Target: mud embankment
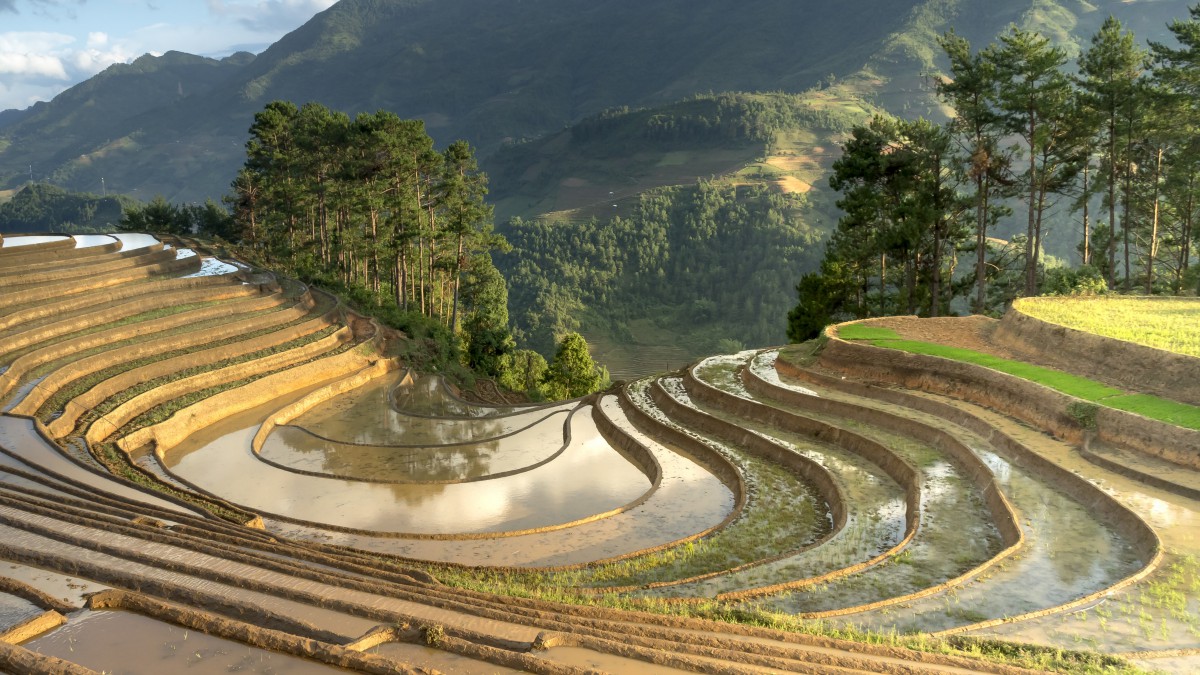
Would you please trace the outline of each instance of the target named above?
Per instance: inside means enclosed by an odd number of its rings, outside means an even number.
[[[1192,469],[1200,469],[1200,431],[1187,429],[1078,399],[1030,381],[973,364],[831,338],[820,354],[820,365],[865,381],[892,384],[961,399],[997,410],[1045,431],[1067,442],[1080,445],[1090,432],[1103,442],[1144,452]]]
[[[0,281],[15,286],[41,285],[121,271],[126,271],[142,266],[165,263],[176,259],[176,251],[172,249],[164,249],[161,243],[137,250],[138,255],[123,258],[119,257],[86,259],[88,264],[67,265],[43,270],[31,270],[20,273],[6,273]]]
[[[121,270],[97,275],[88,279],[86,284],[76,280],[43,285],[0,295],[0,308],[9,307],[40,301],[55,299],[96,289],[124,284],[160,275],[193,273],[200,270],[202,263],[200,256],[192,256],[187,258],[177,259],[171,261],[146,265],[127,270]]]
[[[57,316],[84,309],[106,305],[133,298],[144,298],[177,291],[230,284],[238,275],[187,277],[136,283],[90,290],[58,300],[37,304],[0,316],[0,330],[8,330],[43,318]],[[279,288],[273,285],[259,285],[262,292],[278,292]]]
[[[1105,589],[1062,605],[1020,616],[995,619],[958,628],[947,632],[961,632],[1059,612],[1086,604],[1139,581],[1156,569],[1163,557],[1163,543],[1149,524],[1119,501],[1080,476],[1050,460],[976,415],[947,403],[897,390],[829,376],[778,359],[775,366],[781,374],[855,396],[883,401],[917,410],[946,420],[983,438],[1004,456],[1065,494],[1069,495],[1111,527],[1137,550],[1144,563],[1143,569]],[[914,387],[897,378],[916,364],[907,363],[899,372],[890,365],[895,356],[913,356],[889,349],[853,344],[832,337],[820,357],[820,366],[884,385],[897,385],[951,396],[996,409],[1014,419],[1022,418],[1010,410],[971,399],[971,384],[960,381],[957,374],[941,381],[934,362],[925,375],[913,379],[926,387]],[[979,398],[991,400],[993,379],[979,380]],[[1006,378],[1012,377],[976,366],[986,375],[992,374]],[[1010,404],[1020,410],[1031,405],[1026,401]],[[826,353],[831,347],[835,350],[827,360]],[[945,391],[952,391],[966,395],[953,396]],[[946,360],[923,357],[935,361]]]
[[[295,320],[306,312],[302,307],[270,312],[285,301],[281,295],[273,294],[226,303],[230,318],[229,323],[213,328],[162,337],[102,352],[67,364],[47,376],[12,410],[17,413],[33,415],[55,394],[75,381],[120,365],[159,355],[221,341]],[[298,336],[286,331],[271,333],[279,342],[267,336],[207,349],[134,368],[104,381],[65,404],[63,416],[52,425],[58,437],[57,428],[69,432],[78,416],[97,405],[103,400],[126,388],[174,372],[178,372],[216,360],[234,357],[288,341]],[[238,318],[249,313],[249,318]]]

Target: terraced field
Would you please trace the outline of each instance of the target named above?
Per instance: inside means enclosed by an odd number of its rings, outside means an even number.
[[[917,342],[1070,370],[1039,351],[1039,328],[1028,317],[950,322],[894,319],[835,329],[819,343],[705,359],[679,372],[645,378],[585,399],[538,406],[493,407],[470,403],[437,377],[410,372],[390,354],[403,338],[314,289],[208,256],[200,248],[139,237],[4,239],[0,259],[0,667],[7,672],[599,672],[1113,672],[1145,667],[1185,673],[1200,667],[1200,431],[1082,399],[972,363],[896,349]],[[1135,377],[1096,383],[1126,396],[1147,391]]]

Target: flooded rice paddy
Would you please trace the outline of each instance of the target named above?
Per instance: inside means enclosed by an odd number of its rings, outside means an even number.
[[[415,455],[412,448],[367,448],[326,441],[320,449],[310,449],[314,463],[328,473],[331,466],[341,471],[365,473],[371,461],[383,463],[394,479],[406,475],[410,482],[372,483],[291,472],[261,461],[250,449],[257,423],[195,436],[165,457],[165,467],[182,480],[257,512],[335,527],[370,532],[441,535],[498,533],[558,527],[626,507],[651,489],[650,481],[638,467],[604,441],[593,422],[591,406],[580,406],[568,414],[549,415],[517,434],[497,442],[426,449],[423,455]],[[518,467],[517,472],[467,483],[428,483],[430,475],[477,480],[496,473],[490,458],[501,446],[523,448],[505,466]],[[562,448],[552,463],[532,461],[545,456],[540,446],[530,453],[530,439],[549,440],[552,448]],[[280,442],[272,452],[286,454],[289,461],[297,461],[304,451]],[[491,437],[497,427],[485,417],[475,431]],[[438,387],[422,388],[437,399]],[[328,425],[315,424],[314,428],[329,431]]]
[[[9,236],[0,238],[0,247],[7,248],[26,246],[56,242],[66,240],[68,237],[60,235],[25,235],[21,236]]]
[[[215,675],[235,672],[268,675],[312,675],[349,672],[309,660],[269,651],[187,629],[130,612],[118,611],[83,611],[71,616],[67,624],[47,634],[22,644],[27,649],[73,662],[100,672],[124,675],[157,675],[168,672],[184,672],[197,675]]]
[[[846,388],[831,369],[794,378],[776,371],[778,352],[749,352],[704,360],[689,373],[655,377],[580,402],[498,407],[468,402],[437,377],[385,376],[292,417],[282,410],[328,382],[309,382],[254,410],[228,417],[159,456],[150,443],[132,453],[127,478],[154,476],[181,493],[208,493],[260,519],[266,533],[199,517],[199,507],[150,493],[100,470],[125,460],[116,449],[94,457],[75,439],[55,447],[28,418],[0,414],[0,549],[14,561],[7,574],[75,607],[106,585],[65,574],[83,572],[121,589],[144,581],[188,598],[234,599],[349,643],[380,625],[444,625],[455,634],[526,644],[545,628],[532,619],[547,611],[566,624],[580,619],[542,602],[604,596],[602,603],[683,613],[745,613],[764,623],[818,618],[825,630],[854,626],[888,634],[951,631],[1047,644],[1172,657],[1200,646],[1200,506],[1188,496],[1198,479],[1117,447],[1076,448],[991,411],[923,393]],[[27,644],[99,670],[122,672],[328,672],[325,666],[192,633],[143,615],[117,611],[75,611],[67,625]],[[63,321],[77,319],[94,331],[116,319],[78,302],[64,304],[65,316],[47,317],[29,303],[16,305],[0,336],[7,360],[72,338]],[[66,381],[53,373],[72,362],[65,357],[23,370],[5,381],[6,404],[26,403],[48,425],[68,405],[40,397]],[[444,672],[508,672],[501,667],[420,645],[393,642],[372,647],[369,653]],[[626,672],[671,672],[604,651],[560,646],[529,656],[579,668]],[[202,275],[230,273],[238,267],[176,245],[144,259],[193,257]],[[23,622],[43,609],[0,592],[0,627]],[[157,244],[153,236],[78,237],[79,248],[120,242],[125,253]],[[1154,538],[1105,494],[1142,516],[1161,536],[1166,552],[1159,567]],[[913,395],[960,408],[915,407]],[[520,592],[521,600],[488,595],[495,589]],[[786,359],[807,358],[793,347]]]

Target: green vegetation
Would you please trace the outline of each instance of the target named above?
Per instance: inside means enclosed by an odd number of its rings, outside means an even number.
[[[1022,378],[1089,402],[1138,414],[1148,418],[1187,428],[1200,430],[1200,408],[1146,394],[1129,394],[1086,378],[1020,361],[1011,360],[972,350],[926,342],[902,339],[898,334],[887,328],[852,325],[839,328],[839,336],[848,340],[860,340],[877,346],[975,364]],[[1089,415],[1085,410],[1076,415],[1082,426],[1094,425],[1094,411]]]
[[[708,334],[711,349],[720,338],[734,338],[746,344],[763,344],[783,337],[774,318],[784,311],[790,300],[786,290],[796,270],[810,260],[820,235],[793,218],[803,200],[758,186],[743,187],[703,181],[693,186],[664,188],[643,194],[632,216],[566,226],[551,222],[514,220],[504,231],[515,252],[498,257],[499,267],[508,274],[515,324],[534,348],[547,353],[555,335],[579,329],[583,308],[593,309],[618,340],[634,341],[629,325],[639,318],[656,316],[680,331],[691,329]]]
[[[1200,358],[1200,301],[1193,298],[1156,298],[1107,296],[1091,298],[1022,299],[1013,306],[1021,312],[1040,320],[1103,336]]]
[[[1186,103],[1198,93],[1200,8],[1167,26],[1178,47],[1152,43],[1153,62],[1122,23],[1110,15],[1077,57],[1078,76],[1070,76],[1069,50],[1062,42],[1075,23],[1069,13],[1051,5],[1034,12],[1065,32],[1049,36],[1013,25],[992,43],[976,51],[965,38],[948,31],[939,42],[951,65],[947,78],[936,82],[937,93],[954,115],[945,125],[879,116],[854,128],[833,168],[830,186],[842,194],[837,204],[843,211],[818,272],[805,275],[797,286],[800,301],[789,315],[789,336],[798,342],[815,336],[824,324],[847,319],[901,313],[940,316],[948,313],[954,300],[974,288],[973,311],[980,313],[1001,311],[1014,296],[1141,289],[1141,293],[1178,293],[1194,285],[1192,255],[1196,239],[1196,186],[1200,180],[1200,116]],[[1079,217],[1084,224],[1077,247],[1083,266],[1077,273],[1047,273],[1052,264],[1043,253],[1053,224]],[[988,234],[1017,210],[1026,227],[1010,244],[996,245]],[[959,251],[975,252],[971,276],[954,280]],[[1107,211],[1107,223],[1095,212],[1098,205]],[[1056,211],[1052,205],[1062,201],[1070,208]]]
[[[32,183],[18,190],[10,200],[0,205],[0,234],[47,232],[82,233],[115,231],[122,218],[123,211],[133,205],[133,201],[123,196],[113,196],[103,197],[99,195],[74,193],[48,184]]]

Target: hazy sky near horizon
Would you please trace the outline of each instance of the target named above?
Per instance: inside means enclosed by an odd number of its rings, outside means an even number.
[[[174,50],[218,58],[241,50],[259,52],[319,12],[334,4],[336,0],[0,0],[0,110],[27,107],[40,100],[49,100],[67,88],[94,75],[115,62],[129,62],[146,53],[159,54]]]

